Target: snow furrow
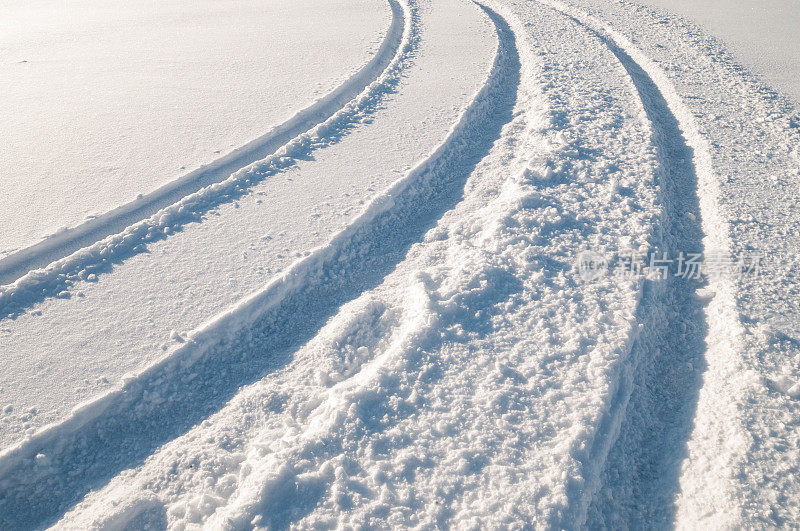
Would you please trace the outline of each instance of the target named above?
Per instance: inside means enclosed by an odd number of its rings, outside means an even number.
[[[395,0],[387,0],[391,10],[391,21],[383,41],[377,52],[361,69],[332,91],[260,137],[205,165],[143,196],[83,223],[60,232],[38,243],[5,256],[0,261],[0,285],[10,284],[31,270],[44,267],[55,261],[114,234],[122,232],[125,228],[154,214],[209,185],[227,179],[230,175],[267,157],[292,139],[330,118],[380,76],[400,50],[405,26],[402,5]]]
[[[717,266],[730,277],[739,325],[732,331],[718,329],[711,341],[730,335],[738,342],[735,354],[713,349],[703,362],[702,386],[697,394],[694,424],[680,468],[680,496],[673,502],[675,525],[682,527],[772,528],[796,525],[800,518],[800,485],[797,481],[796,464],[800,459],[800,433],[796,428],[800,410],[800,360],[797,259],[800,242],[796,205],[800,136],[797,104],[781,96],[741,65],[720,41],[708,35],[704,30],[672,14],[657,12],[631,2],[593,0],[581,3],[591,6],[597,17],[609,21],[657,61],[684,100],[708,145],[715,172],[719,177],[719,209],[728,222],[734,265],[721,259]],[[635,505],[623,512],[647,519],[652,506],[647,503],[639,516]],[[742,267],[734,262],[755,257],[759,262],[756,268]]]
[[[665,207],[663,251],[670,253],[703,251],[707,256],[729,257],[731,253],[728,223],[718,205],[719,183],[712,165],[708,144],[699,131],[693,115],[686,107],[668,77],[626,37],[609,25],[578,9],[553,0],[539,0],[599,33],[628,71],[639,93],[655,130],[655,140],[661,151],[663,200]],[[735,308],[734,287],[730,276],[711,275],[702,295],[696,293],[699,286],[678,279],[657,288],[646,297],[640,315],[647,330],[636,345],[629,373],[625,379],[609,442],[614,442],[625,415],[639,358],[654,355],[670,361],[670,356],[681,355],[692,371],[694,361],[702,371],[705,360],[730,359],[737,357],[741,350],[742,328]],[[638,448],[642,453],[628,471],[608,469],[606,477],[619,481],[628,495],[638,490],[631,504],[654,502],[649,516],[668,526],[675,517],[675,508],[670,502],[679,492],[678,480],[691,427],[709,431],[704,437],[712,438],[726,431],[718,426],[736,418],[736,412],[730,408],[716,411],[713,417],[694,418],[694,404],[702,391],[696,375],[688,375],[661,390],[675,395],[667,408],[663,403],[651,407],[664,407],[661,426],[648,425],[653,419],[646,419],[632,430],[662,429],[671,438],[669,450],[665,451],[653,434],[627,434],[611,465],[625,463],[623,454],[630,451],[625,445],[633,440],[642,445],[651,444],[652,448]],[[700,488],[684,495],[696,500],[711,493],[717,500],[702,505],[729,507],[732,487],[728,476],[701,460],[693,464],[700,467],[703,480],[694,479],[688,484]],[[717,513],[718,524],[735,525],[736,520],[733,514]],[[722,383],[735,375],[717,375],[704,385]],[[615,477],[626,473],[643,476],[628,483]],[[701,225],[694,227],[686,221],[696,217],[695,208],[699,210]],[[662,476],[661,482],[652,482],[654,469]],[[653,359],[648,359],[647,371],[653,371]],[[661,499],[646,499],[657,492]],[[691,155],[691,165],[686,164],[686,155]],[[646,417],[648,413],[633,411],[632,415],[640,414]],[[658,392],[654,389],[646,389],[647,393]],[[638,489],[635,481],[643,481]],[[676,331],[671,325],[683,327]],[[696,208],[692,203],[696,193]],[[717,457],[704,456],[713,461]]]
[[[240,197],[252,186],[291,165],[295,159],[305,157],[319,147],[333,142],[378,105],[381,97],[397,83],[411,45],[411,16],[406,7],[395,0],[388,0],[392,13],[392,21],[379,51],[363,68],[335,90],[265,135],[210,164],[129,203],[73,228],[61,232],[37,244],[0,259],[0,318],[13,317],[44,298],[56,295],[89,275],[102,273],[108,264],[120,262],[144,250],[144,244],[162,239],[187,224],[198,221],[212,208]]]
[[[502,125],[508,121],[519,69],[515,50],[501,47],[489,78],[444,141],[431,155],[369,204],[363,213],[331,242],[295,264],[261,290],[187,335],[186,343],[169,353],[162,361],[129,378],[122,387],[76,409],[67,420],[45,428],[34,437],[0,454],[0,510],[4,524],[43,524],[78,499],[89,488],[103,482],[123,468],[137,463],[162,443],[182,433],[220,407],[241,386],[259,376],[264,369],[285,363],[291,352],[315,334],[337,308],[375,284],[403,258],[405,251],[459,198],[464,181],[495,140]],[[235,363],[230,359],[231,347],[249,347]],[[43,500],[41,488],[53,489],[53,483],[61,483],[56,495]],[[36,455],[47,455],[47,465],[42,467]],[[219,375],[221,363],[227,369]]]
[[[630,372],[624,376],[619,389],[614,421],[609,420],[608,441],[613,444],[600,484],[601,489],[590,510],[589,527],[643,526],[654,525],[667,527],[674,518],[674,499],[679,489],[678,481],[681,461],[685,455],[704,364],[705,338],[707,331],[703,312],[704,300],[700,281],[669,277],[645,283],[642,301],[637,311],[637,320],[643,325],[632,348]],[[697,179],[692,162],[692,150],[688,147],[670,107],[646,72],[623,50],[602,34],[596,33],[609,47],[625,68],[640,97],[653,131],[653,141],[657,148],[659,197],[663,210],[658,230],[661,240],[656,252],[663,256],[676,256],[680,253],[702,253],[702,233],[697,195]],[[637,514],[623,512],[635,506]]]
[[[678,476],[693,419],[693,410],[699,386],[699,375],[694,369],[702,370],[706,335],[703,296],[697,291],[702,287],[698,281],[669,277],[663,279],[645,280],[641,302],[636,311],[639,328],[626,369],[621,375],[610,409],[603,420],[591,453],[595,464],[595,482],[588,486],[586,494],[591,499],[599,489],[610,487],[609,483],[616,483],[621,492],[608,490],[602,494],[611,502],[611,511],[593,507],[593,511],[608,512],[611,519],[623,518],[614,502],[643,511],[647,518],[638,525],[659,522],[666,526],[672,519],[672,500],[679,489]],[[654,229],[658,239],[652,251],[664,256],[703,252],[700,208],[697,199],[697,179],[692,161],[693,152],[687,144],[671,108],[653,81],[637,62],[602,30],[596,30],[571,14],[566,14],[580,26],[603,42],[620,62],[630,78],[633,90],[638,94],[651,129],[658,162],[657,175],[661,221]],[[589,527],[636,523],[631,514],[619,521],[607,521],[595,515]],[[635,419],[649,414],[651,424],[637,424]],[[618,441],[621,425],[627,421],[629,425],[622,439]],[[632,406],[628,403],[635,390],[647,398],[636,397]],[[643,508],[649,504],[662,513],[650,514]],[[646,406],[659,412],[638,411],[632,408]],[[677,368],[684,373],[677,376],[669,374]],[[645,384],[641,380],[645,371],[649,379]],[[611,463],[605,462],[612,447]],[[649,398],[653,403],[639,404]]]

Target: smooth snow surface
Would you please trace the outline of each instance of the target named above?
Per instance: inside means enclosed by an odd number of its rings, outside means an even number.
[[[350,101],[333,101],[280,149],[139,219],[43,267],[31,262],[18,280],[0,288],[0,445],[0,527],[6,528],[378,528],[767,528],[800,526],[800,302],[800,218],[796,203],[800,173],[799,108],[741,67],[720,42],[679,17],[623,0],[558,0],[376,0],[390,15],[370,67],[341,82],[364,86]],[[700,280],[630,265],[615,270],[633,255],[667,258],[703,252],[707,265]],[[744,255],[761,256],[760,269],[735,274]]]
[[[85,0],[65,2],[50,0],[22,1],[0,1],[0,105],[2,149],[0,164],[0,256],[35,243],[45,237],[130,201],[221,157],[260,136],[326,94],[361,67],[377,51],[391,16],[385,3],[366,0],[319,2],[309,0],[262,2],[239,0],[228,2],[169,0],[165,2]]]

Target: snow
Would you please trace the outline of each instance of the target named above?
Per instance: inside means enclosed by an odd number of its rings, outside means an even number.
[[[396,180],[405,170],[427,154],[446,134],[460,109],[454,102],[468,99],[481,82],[471,74],[487,67],[491,56],[491,30],[472,7],[467,9],[476,28],[459,42],[449,33],[447,17],[425,19],[431,32],[418,43],[420,56],[411,64],[398,64],[405,77],[387,76],[360,107],[341,113],[309,147],[307,139],[295,143],[293,159],[278,156],[277,171],[265,163],[249,196],[216,208],[216,198],[225,190],[219,186],[186,203],[191,209],[208,215],[202,224],[191,223],[168,239],[151,238],[152,226],[171,228],[196,219],[176,208],[118,239],[66,260],[65,266],[47,273],[36,272],[0,294],[6,300],[21,301],[25,312],[14,321],[13,332],[1,340],[16,370],[3,374],[1,387],[16,400],[19,408],[36,407],[39,412],[34,420],[6,419],[3,438],[19,437],[21,428],[39,427],[68,412],[74,405],[109,387],[119,377],[160,357],[170,342],[171,331],[189,331],[259,287],[315,247],[323,244],[364,207],[364,201]],[[31,294],[66,282],[73,284],[70,291],[83,290],[85,298],[53,299],[34,305],[44,315],[31,315],[29,305],[38,301]],[[357,131],[317,154],[315,144],[328,145],[344,127],[369,117],[371,127]],[[449,58],[448,83],[427,76],[445,54]],[[199,281],[193,255],[197,248],[208,249],[203,258],[204,278]],[[474,36],[482,32],[485,38],[483,65],[476,59],[479,49]],[[111,276],[100,273],[109,269],[105,261],[131,255],[124,263],[114,265]],[[396,100],[385,112],[376,107],[384,96]],[[382,93],[399,81],[404,90],[395,96]],[[42,392],[54,382],[62,383],[61,392]],[[98,282],[88,281],[88,271],[99,271]],[[376,145],[387,145],[387,149],[365,156]],[[368,180],[353,182],[353,173],[370,176]],[[83,352],[66,360],[58,352]],[[418,101],[435,90],[441,97]],[[240,181],[232,181],[227,189],[238,187]],[[314,153],[313,163],[301,160]],[[58,279],[68,273],[74,280]],[[246,171],[239,178],[253,179]],[[46,378],[33,377],[44,372]]]
[[[336,87],[377,51],[389,20],[389,10],[380,2],[258,2],[246,0],[227,2],[172,0],[161,2],[35,0],[31,2],[0,2],[0,61],[5,72],[0,81],[4,149],[0,162],[3,190],[0,200],[0,255],[35,244],[44,237],[108,211],[215,160],[258,137]],[[336,53],[312,54],[307,49],[329,49]]]
[[[0,341],[6,370],[0,377],[0,526],[16,528],[233,528],[338,527],[735,528],[792,527],[800,523],[799,439],[800,375],[796,193],[800,169],[798,107],[740,64],[718,39],[673,14],[618,0],[413,0],[389,3],[381,42],[341,84],[361,94],[327,100],[284,146],[256,161],[233,157],[242,168],[189,191],[173,204],[150,203],[155,211],[120,228],[122,218],[102,217],[103,235],[83,247],[71,235],[57,260],[39,269],[32,260],[16,281],[0,288]],[[698,278],[626,262],[635,255],[670,258],[701,252],[707,266]],[[731,259],[758,252],[764,269],[741,273]]]
[[[667,13],[673,13],[691,20],[700,25],[710,34],[724,41],[742,64],[764,77],[771,86],[786,94],[796,102],[800,102],[800,40],[796,37],[800,24],[800,13],[794,0],[772,0],[767,3],[757,0],[738,0],[734,2],[723,0],[642,0],[642,4],[659,8]]]

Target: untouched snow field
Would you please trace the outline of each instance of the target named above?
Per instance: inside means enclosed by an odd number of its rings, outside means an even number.
[[[721,42],[673,14],[624,0],[368,0],[355,15],[355,3],[271,3],[269,22],[248,15],[242,4],[200,4],[257,23],[284,28],[325,7],[299,31],[265,36],[264,47],[243,31],[212,51],[242,61],[276,61],[277,78],[244,75],[222,110],[196,131],[206,150],[223,132],[233,155],[192,177],[164,173],[137,203],[115,198],[99,217],[7,258],[0,299],[0,528],[131,529],[267,529],[324,527],[752,528],[800,526],[800,259],[800,188],[800,108],[738,64]],[[279,104],[253,117],[241,91],[274,91]],[[197,75],[204,67],[185,60],[206,47],[181,36],[184,67]],[[198,28],[179,4],[158,4],[153,14],[179,13],[178,27]],[[139,11],[123,28],[134,35],[149,16]],[[158,127],[183,127],[193,118],[172,116]],[[209,77],[205,98],[228,82]],[[87,176],[94,198],[110,198]],[[327,41],[344,55],[334,62]],[[45,200],[52,195],[24,179]],[[18,209],[8,222],[23,227]],[[181,162],[161,153],[160,163]]]

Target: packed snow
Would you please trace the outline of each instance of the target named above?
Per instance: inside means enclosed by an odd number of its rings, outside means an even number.
[[[51,36],[84,28],[75,45],[99,54],[98,42],[118,31],[131,38],[170,23],[180,45],[174,64],[189,76],[222,75],[221,56],[235,57],[238,80],[205,79],[203,98],[225,100],[214,111],[164,115],[153,130],[113,144],[120,149],[153,149],[159,138],[189,126],[196,136],[184,144],[209,149],[224,136],[229,155],[194,174],[149,172],[150,186],[138,201],[108,194],[94,175],[84,177],[85,195],[64,179],[65,217],[81,212],[75,196],[102,211],[43,242],[30,237],[0,263],[0,351],[0,528],[309,528],[314,527],[754,528],[799,526],[800,398],[800,219],[795,202],[800,174],[800,112],[768,62],[741,66],[736,39],[707,20],[679,18],[666,4],[656,9],[625,0],[366,0],[346,3],[162,3],[147,9],[85,7],[106,31],[91,36],[84,16],[53,18],[65,5],[2,6],[15,17],[13,37],[42,55]],[[142,86],[123,83],[143,107],[165,74],[151,69]],[[229,37],[210,48],[195,32],[212,22]],[[176,150],[139,160],[145,169],[182,161]],[[72,148],[109,124],[100,122],[59,141]],[[55,193],[28,180],[30,200],[44,208]],[[20,200],[10,196],[9,227],[24,227]],[[130,173],[107,178],[120,189],[145,182]],[[255,102],[252,91],[277,91],[274,109]],[[41,134],[16,132],[26,142],[47,142],[46,127]],[[153,59],[147,47],[129,49],[131,60]],[[38,119],[10,109],[3,112],[38,127]],[[153,100],[186,103],[176,90]],[[92,106],[70,109],[89,124]],[[273,77],[253,66],[269,64],[279,71]],[[195,165],[215,160],[194,151]]]

